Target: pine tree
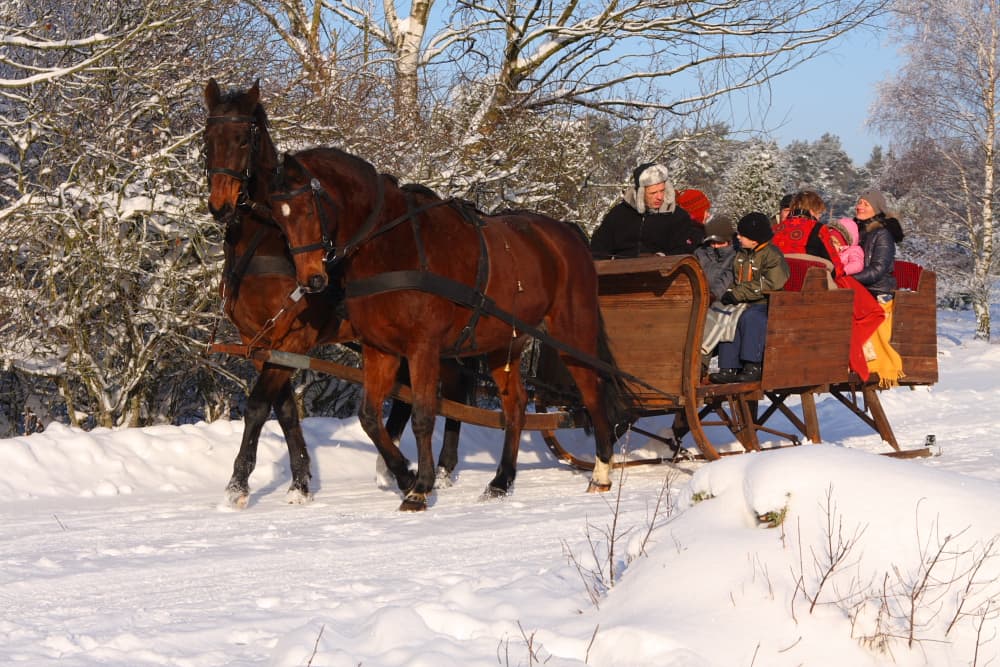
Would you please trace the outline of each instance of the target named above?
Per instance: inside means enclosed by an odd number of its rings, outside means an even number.
[[[775,142],[752,141],[741,151],[723,175],[722,190],[718,205],[712,208],[717,213],[725,213],[737,219],[752,211],[757,211],[770,215],[776,214],[783,191],[780,163],[780,152]]]

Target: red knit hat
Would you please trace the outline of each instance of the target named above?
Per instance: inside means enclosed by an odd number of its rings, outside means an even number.
[[[696,189],[686,189],[678,192],[676,198],[677,205],[684,209],[694,221],[700,224],[705,224],[706,219],[710,206],[710,202],[706,195],[701,191]]]

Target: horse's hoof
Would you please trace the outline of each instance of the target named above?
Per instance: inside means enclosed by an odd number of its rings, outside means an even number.
[[[301,489],[295,488],[291,488],[287,491],[285,500],[288,504],[305,505],[311,503],[313,499],[313,494]]]
[[[505,489],[503,489],[490,485],[488,485],[479,499],[484,502],[494,500],[503,499],[508,495],[509,491]]]
[[[451,476],[451,472],[442,467],[438,467],[437,469],[435,481],[435,488],[449,488],[454,485]]]
[[[249,500],[249,491],[230,488],[226,488],[225,497],[224,501],[227,506],[234,509],[244,509],[248,506]]]
[[[604,493],[610,491],[612,487],[612,483],[599,483],[592,480],[589,483],[587,490],[587,493]]]
[[[423,493],[409,492],[404,498],[399,508],[399,511],[410,512],[414,512],[425,511],[427,508],[427,495]]]

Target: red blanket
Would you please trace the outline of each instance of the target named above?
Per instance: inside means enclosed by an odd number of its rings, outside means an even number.
[[[865,287],[852,277],[848,276],[835,277],[836,284],[841,288],[854,290],[852,334],[851,334],[849,368],[859,375],[863,381],[867,381],[869,377],[869,369],[863,350],[864,343],[873,335],[885,318],[885,313],[877,301]]]

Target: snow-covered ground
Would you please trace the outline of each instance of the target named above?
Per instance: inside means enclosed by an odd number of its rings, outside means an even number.
[[[315,501],[307,506],[286,505],[287,455],[276,423],[265,428],[249,508],[236,512],[220,505],[242,429],[240,421],[85,433],[54,424],[42,433],[0,442],[0,665],[218,665],[466,667],[476,665],[782,666],[787,665],[985,665],[1000,662],[1000,441],[995,434],[1000,398],[1000,346],[973,341],[971,314],[942,312],[939,318],[940,383],[932,388],[887,391],[882,401],[903,447],[919,447],[934,433],[937,457],[903,461],[876,455],[889,450],[874,433],[830,397],[818,404],[825,443],[699,463],[629,468],[609,495],[585,495],[586,476],[554,461],[537,434],[526,434],[513,496],[485,504],[477,499],[493,473],[500,447],[499,432],[465,426],[454,486],[437,491],[426,513],[399,513],[399,494],[374,487],[374,451],[356,420],[307,419],[304,426],[313,457]],[[628,446],[638,454],[654,447],[633,433]],[[646,428],[666,429],[670,423],[651,419]],[[403,449],[412,457],[412,436],[406,433]]]

